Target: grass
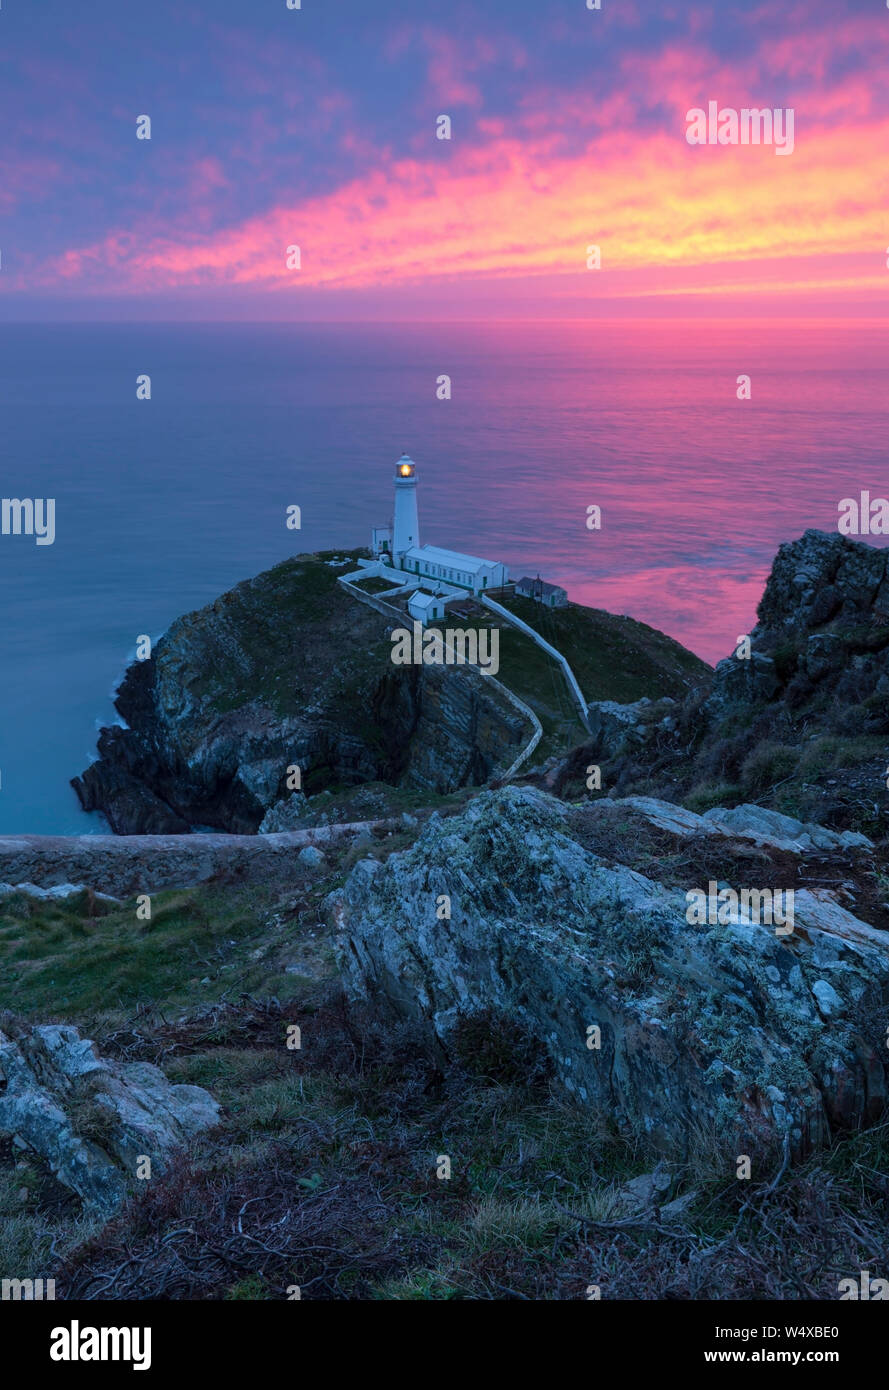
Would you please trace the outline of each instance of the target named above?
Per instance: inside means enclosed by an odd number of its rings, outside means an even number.
[[[530,626],[567,658],[588,701],[612,700],[622,703],[631,703],[643,697],[683,697],[691,687],[709,676],[711,667],[665,634],[633,619],[571,603],[562,608],[548,609],[530,599],[512,596],[502,604]]]
[[[398,581],[391,578],[387,579],[380,576],[370,576],[370,578],[354,580],[352,582],[355,586],[364,591],[371,594],[379,594],[393,589],[398,587]]]
[[[587,735],[576,704],[569,691],[561,668],[526,635],[505,625],[500,628],[499,648],[500,658],[499,679],[535,712],[543,729],[543,737],[534,754],[535,762],[583,742]]]
[[[353,600],[337,582],[337,575],[354,568],[360,549],[333,557],[328,553],[296,556],[229,590],[206,609],[185,616],[172,625],[157,653],[158,679],[178,686],[184,678],[194,700],[207,702],[216,714],[228,713],[253,701],[261,702],[279,716],[297,715],[327,692],[355,714],[365,707],[368,671],[383,669],[380,662],[388,657],[389,645],[383,638],[384,620]],[[330,565],[331,557],[344,560],[341,566]]]
[[[796,770],[799,760],[799,749],[773,741],[765,741],[758,744],[748,755],[741,766],[740,777],[745,794],[751,799],[756,799],[776,784],[790,778]]]
[[[875,757],[881,757],[889,752],[889,745],[886,738],[869,736],[845,737],[827,735],[810,741],[805,747],[799,760],[799,772],[802,777],[816,778],[832,772],[851,767]]]
[[[196,1142],[189,1160],[145,1188],[122,1221],[127,1237],[161,1281],[170,1277],[162,1237],[171,1222],[220,1219],[230,1226],[227,1203],[255,1197],[257,1214],[281,1200],[306,1213],[326,1254],[285,1249],[273,1269],[221,1264],[208,1288],[193,1288],[190,1295],[230,1299],[283,1298],[294,1283],[318,1281],[315,1297],[420,1298],[488,1296],[495,1290],[484,1270],[490,1262],[545,1264],[545,1250],[566,1224],[548,1199],[534,1192],[557,1169],[574,1189],[593,1181],[592,1150],[608,1149],[607,1169],[621,1147],[605,1133],[596,1136],[587,1114],[554,1098],[523,1052],[509,1055],[509,1029],[478,1024],[464,1035],[465,1061],[442,1087],[434,1060],[412,1034],[342,1010],[327,940],[320,944],[318,972],[288,973],[288,962],[306,943],[321,897],[342,870],[334,864],[328,880],[276,904],[256,901],[254,890],[216,887],[155,895],[152,922],[138,925],[130,904],[90,918],[85,897],[62,904],[12,898],[0,908],[0,1008],[12,1008],[20,1020],[58,1018],[77,1023],[108,1055],[161,1062],[171,1081],[206,1086],[223,1106],[223,1126]],[[62,1216],[44,1199],[23,1203],[17,1194],[27,1183],[37,1193],[50,1180],[35,1158],[19,1169],[12,1153],[0,1157],[0,1209],[7,1218],[2,1250],[7,1269],[57,1276],[68,1291],[101,1274],[121,1223],[103,1235],[79,1222],[73,1198]],[[92,1115],[86,1093],[77,1104],[81,1131],[101,1141],[102,1116]],[[302,1048],[290,1052],[284,1044],[290,1020],[301,1026]],[[441,1153],[452,1156],[453,1177],[438,1181],[435,1162]],[[151,1274],[130,1295],[151,1297]],[[397,1260],[381,1254],[396,1239]],[[201,1238],[216,1245],[208,1224]]]
[[[610,699],[625,704],[642,698],[681,697],[711,672],[705,663],[667,636],[631,619],[572,604],[560,609],[547,609],[529,599],[512,596],[499,601],[566,657],[588,702]],[[500,626],[500,680],[532,709],[543,727],[543,737],[534,756],[535,763],[585,742],[588,736],[560,666],[527,636],[481,608],[472,615],[472,625]]]
[[[695,784],[683,798],[683,804],[691,810],[699,814],[717,807],[731,808],[744,800],[744,792],[739,784],[727,782],[712,782],[702,781]]]
[[[76,1199],[37,1164],[25,1157],[8,1142],[0,1138],[0,1278],[51,1278],[58,1262],[82,1243],[98,1234],[98,1224],[81,1217]]]
[[[472,1020],[447,1066],[409,1026],[385,1024],[343,1001],[326,932],[318,928],[323,898],[343,866],[333,863],[326,878],[274,898],[230,885],[155,895],[152,923],[138,925],[130,904],[90,918],[86,899],[60,904],[4,900],[0,912],[0,1005],[24,1019],[62,1018],[78,1024],[109,1056],[160,1063],[171,1081],[206,1086],[222,1106],[222,1122],[141,1191],[117,1222],[102,1232],[81,1222],[78,1205],[33,1158],[0,1146],[0,1269],[18,1277],[55,1277],[60,1297],[201,1298],[235,1301],[306,1299],[423,1301],[584,1298],[588,1283],[601,1284],[604,1298],[747,1297],[752,1286],[765,1297],[835,1296],[836,1269],[855,1272],[861,1241],[881,1239],[889,1211],[887,1128],[849,1139],[789,1173],[773,1193],[771,1168],[746,1185],[734,1179],[734,1159],[702,1132],[670,1195],[693,1191],[691,1211],[670,1235],[628,1219],[618,1200],[622,1183],[655,1164],[643,1137],[617,1133],[609,1118],[568,1102],[554,1090],[533,1045],[496,1017]],[[298,1022],[302,1048],[286,1048],[287,1026]],[[451,1177],[438,1177],[439,1156],[450,1158]]]
[[[222,981],[236,968],[250,977],[248,950],[262,935],[260,907],[263,895],[253,890],[249,898],[222,888],[201,888],[154,894],[150,922],[137,919],[135,900],[90,917],[84,897],[53,903],[38,902],[22,894],[0,902],[0,1000],[20,1014],[47,1017],[60,1015],[73,1020],[94,1017],[97,1001],[110,1010],[164,1003],[165,1007],[183,1006],[201,996],[201,980]]]

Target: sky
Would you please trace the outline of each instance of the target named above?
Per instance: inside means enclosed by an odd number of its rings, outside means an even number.
[[[889,268],[889,7],[881,0],[773,0],[763,4],[604,0],[592,11],[585,0],[305,0],[294,10],[283,0],[87,0],[2,0],[0,11],[0,315],[6,319],[391,319],[712,315],[885,316]],[[709,104],[794,112],[793,152],[779,155],[774,145],[689,144],[688,111]],[[150,139],[137,139],[139,117],[150,117]],[[600,268],[588,267],[588,247],[599,247]],[[449,118],[451,139],[438,139],[442,115]]]

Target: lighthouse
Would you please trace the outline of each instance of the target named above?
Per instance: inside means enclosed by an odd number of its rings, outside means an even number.
[[[419,545],[419,534],[416,466],[407,454],[403,454],[396,464],[395,477],[395,504],[392,543],[393,560],[396,567],[404,568],[404,557],[407,551]]]
[[[510,582],[505,564],[428,544],[420,546],[419,535],[416,464],[406,453],[395,464],[395,507],[392,527],[372,527],[371,544],[374,562],[360,561],[364,573],[388,571],[386,578],[392,577],[391,570],[402,570],[413,582],[417,590],[431,589],[435,595],[458,596],[462,593],[480,594],[487,590],[502,588]]]

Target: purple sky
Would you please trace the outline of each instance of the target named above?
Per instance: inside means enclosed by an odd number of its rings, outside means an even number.
[[[149,5],[8,0],[0,11],[3,147],[0,301],[6,318],[397,318],[758,313],[885,313],[889,124],[889,10],[875,3],[823,0],[757,6],[610,0],[593,12],[580,0],[497,0],[437,7],[414,0],[307,0],[295,11],[282,0],[155,0]],[[686,112],[713,99],[722,106],[795,110],[795,145],[788,158],[767,147],[689,146]],[[137,140],[137,117],[151,117],[151,140]],[[590,244],[601,247],[601,270],[586,268]],[[435,138],[440,116],[451,119],[451,140]],[[299,267],[287,263],[289,246],[299,246]]]

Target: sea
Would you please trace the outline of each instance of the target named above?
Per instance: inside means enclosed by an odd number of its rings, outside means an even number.
[[[391,517],[393,464],[405,450],[418,464],[421,540],[504,561],[514,577],[539,574],[582,603],[633,616],[668,633],[714,664],[750,629],[775,550],[810,527],[836,531],[839,501],[861,491],[889,497],[889,326],[880,320],[698,320],[368,324],[4,324],[0,330],[0,497],[55,499],[55,542],[39,547],[33,537],[0,534],[0,833],[97,833],[107,829],[100,817],[82,814],[68,781],[94,757],[97,728],[113,719],[112,693],[142,634],[158,638],[171,621],[293,553],[367,544],[371,527]],[[300,507],[301,530],[286,529],[287,507]],[[150,399],[137,399],[137,378],[150,377]]]

